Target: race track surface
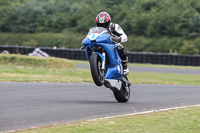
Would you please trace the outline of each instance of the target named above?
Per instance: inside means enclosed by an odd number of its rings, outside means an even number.
[[[30,83],[0,82],[0,131],[7,131],[11,130],[29,128],[33,126],[40,126],[47,125],[84,120],[130,113],[146,111],[157,109],[161,109],[165,108],[200,104],[200,86],[178,85],[143,85],[135,84],[131,86],[131,98],[128,103],[120,103],[116,102],[112,92],[108,89],[104,87],[97,87],[92,83]]]

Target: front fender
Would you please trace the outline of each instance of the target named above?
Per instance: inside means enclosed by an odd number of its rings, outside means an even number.
[[[104,60],[104,56],[98,52],[95,52],[92,54],[96,54],[100,56],[102,63]]]

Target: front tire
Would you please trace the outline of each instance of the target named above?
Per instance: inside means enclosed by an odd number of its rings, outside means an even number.
[[[90,66],[91,72],[93,79],[94,83],[98,86],[102,86],[104,83],[105,78],[105,74],[104,70],[100,69],[102,68],[102,62],[100,57],[98,57],[100,56],[96,54],[92,54],[90,58]]]

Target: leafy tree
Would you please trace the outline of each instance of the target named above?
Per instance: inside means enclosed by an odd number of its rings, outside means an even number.
[[[181,47],[180,52],[182,54],[195,55],[196,55],[200,52],[199,51],[195,45],[194,44],[190,44],[186,41],[185,41],[183,46]]]
[[[137,42],[141,46],[128,46],[130,50],[159,52],[180,51],[181,47],[184,45],[183,40],[190,42],[196,46],[196,48],[200,50],[199,44],[196,38],[200,37],[200,0],[167,0],[163,1],[159,0],[111,0],[107,1],[97,0],[47,0],[0,0],[0,32],[15,33],[43,33],[69,33],[75,36],[77,33],[85,35],[92,26],[95,26],[95,16],[101,11],[107,11],[111,15],[113,23],[118,23],[129,36],[134,37],[133,39],[128,38],[131,43],[127,42],[127,45],[135,44]],[[34,38],[31,42],[37,42]],[[29,43],[24,43],[25,44],[31,44]],[[134,41],[134,39],[138,40]]]

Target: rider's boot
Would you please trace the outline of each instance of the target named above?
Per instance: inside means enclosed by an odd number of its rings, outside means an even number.
[[[128,60],[122,60],[123,72],[124,75],[128,75],[129,73]]]

